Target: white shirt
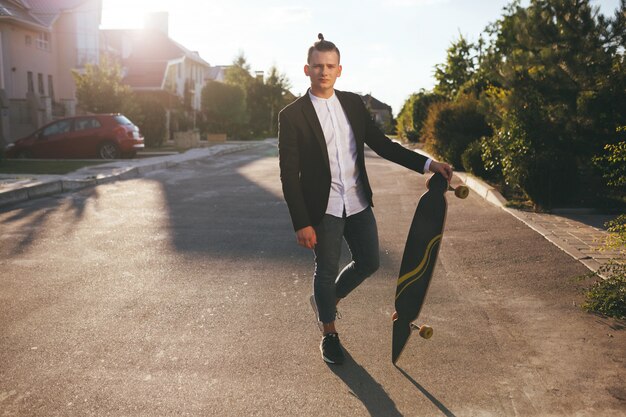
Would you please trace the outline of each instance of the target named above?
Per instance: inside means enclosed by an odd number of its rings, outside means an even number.
[[[331,174],[331,186],[326,214],[342,218],[345,210],[346,217],[356,214],[364,210],[369,206],[360,177],[360,173],[357,164],[357,148],[353,131],[342,106],[335,93],[328,99],[319,98],[309,91],[309,96],[313,105],[322,128],[327,148]],[[424,172],[428,172],[431,161],[430,157],[425,163]]]
[[[331,175],[331,186],[326,214],[343,218],[344,208],[346,216],[354,215],[366,209],[369,205],[360,178],[360,174],[357,164],[357,148],[354,133],[340,102],[335,94],[327,99],[316,97],[309,90],[309,96],[312,102],[323,131],[328,153]]]

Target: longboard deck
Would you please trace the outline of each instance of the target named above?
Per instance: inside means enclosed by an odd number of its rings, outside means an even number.
[[[416,320],[422,308],[434,270],[439,250],[446,218],[447,204],[445,193],[450,187],[446,179],[440,174],[436,173],[427,182],[428,191],[421,196],[415,212],[406,242],[396,289],[395,306],[396,312],[393,323],[392,352],[392,361],[395,365],[402,352],[411,334],[412,328],[412,322]],[[455,195],[460,198],[466,198],[468,193],[467,187],[462,186],[455,190]],[[432,336],[432,329],[428,325],[429,331]]]

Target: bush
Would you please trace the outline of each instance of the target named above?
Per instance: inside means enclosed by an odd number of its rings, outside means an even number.
[[[626,259],[612,259],[606,264],[601,266],[596,273],[592,273],[579,277],[579,279],[596,278],[596,281],[589,287],[584,290],[585,300],[582,306],[584,310],[620,319],[626,319]],[[615,219],[606,223],[608,234],[606,241],[604,242],[603,249],[617,249],[622,255],[626,255],[626,214],[622,214]]]
[[[437,102],[431,105],[427,118],[424,124],[423,135],[428,149],[432,151],[454,166],[462,166],[462,154],[470,144],[484,136],[492,135],[491,129],[486,122],[484,117],[477,109],[477,100],[470,98],[462,98],[456,102]]]
[[[480,140],[476,140],[469,145],[463,153],[461,157],[462,161],[462,165],[465,171],[473,174],[480,177],[485,178],[487,173],[482,158],[482,146]]]
[[[246,129],[247,117],[245,92],[241,87],[222,83],[214,81],[211,81],[204,86],[202,93],[202,104],[203,118],[206,122],[202,129],[209,133],[226,133],[230,136],[244,137],[249,134]]]
[[[597,272],[601,274],[609,277],[605,279],[600,278],[589,288],[585,292],[586,301],[581,305],[584,310],[619,319],[626,319],[626,265],[615,262],[611,262],[601,267]]]
[[[435,93],[428,92],[424,90],[420,90],[420,92],[411,95],[405,102],[398,116],[396,128],[398,136],[403,139],[407,139],[410,142],[418,142],[423,141],[422,133],[425,122],[427,118],[430,106],[435,103],[445,101],[445,97]]]
[[[138,104],[142,115],[142,119],[139,125],[140,129],[144,136],[146,146],[151,147],[158,147],[162,145],[166,136],[166,111],[163,105],[154,97],[138,97]]]
[[[577,163],[573,155],[564,152],[548,151],[537,153],[530,159],[523,164],[524,175],[520,178],[519,185],[533,202],[542,207],[549,209],[555,207],[566,205],[575,201],[578,197],[578,189],[579,181]]]

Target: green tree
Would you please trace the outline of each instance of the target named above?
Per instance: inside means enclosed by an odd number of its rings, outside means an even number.
[[[448,48],[446,62],[435,66],[435,79],[438,81],[433,91],[451,100],[455,98],[463,86],[471,80],[476,71],[477,64],[475,54],[475,45],[469,42],[461,35],[457,41],[452,43],[452,45]]]
[[[139,95],[135,94],[133,98],[135,105],[126,115],[138,126],[145,139],[146,146],[151,147],[158,147],[162,145],[166,137],[166,111],[164,106],[157,96],[146,94]]]
[[[279,72],[276,66],[272,66],[269,71],[268,75],[265,79],[265,85],[267,89],[267,98],[269,109],[269,117],[268,121],[269,125],[269,132],[273,135],[277,134],[278,129],[277,122],[277,116],[279,111],[292,100],[292,96],[289,90],[291,88],[291,84],[286,74]]]
[[[456,102],[440,101],[430,106],[428,116],[424,124],[423,133],[427,149],[431,151],[456,167],[462,167],[462,156],[467,147],[484,136],[491,136],[491,130],[484,117],[477,109],[477,100],[470,96],[459,98]]]
[[[245,128],[246,120],[245,92],[239,87],[214,81],[209,81],[202,90],[201,97],[202,110],[205,122],[204,130],[213,133],[226,133],[230,136],[241,136]]]
[[[396,125],[397,135],[402,139],[407,140],[411,142],[417,142],[419,138],[418,134],[415,130],[413,122],[413,104],[416,98],[417,94],[411,94],[405,101],[402,108],[399,113],[397,119]]]
[[[427,91],[423,89],[416,93],[412,94],[405,102],[398,116],[397,125],[397,130],[398,134],[402,139],[406,139],[412,142],[416,142],[423,141],[423,127],[431,105],[438,102],[445,101],[445,97],[438,93]]]
[[[235,58],[232,65],[225,70],[225,82],[228,84],[240,87],[243,91],[247,91],[250,84],[255,80],[250,73],[251,67],[247,60],[242,50]]]
[[[122,83],[122,77],[119,65],[110,63],[107,59],[102,59],[99,65],[87,64],[85,70],[82,74],[77,71],[72,71],[76,86],[76,95],[78,103],[84,110],[94,113],[124,113],[133,105],[130,88]]]
[[[586,0],[531,0],[530,5],[524,9],[517,1],[510,5],[504,16],[489,29],[493,40],[484,66],[490,70],[486,78],[493,84],[482,92],[483,108],[494,128],[494,135],[486,143],[485,152],[489,165],[500,166],[507,182],[520,187],[536,204],[548,207],[565,203],[577,197],[576,191],[594,188],[582,183],[593,177],[591,161],[606,145],[617,142],[615,127],[624,123],[626,102],[626,86],[623,51],[619,49],[624,35],[618,35],[624,17],[618,13],[614,19],[601,18]],[[578,176],[583,171],[586,175]]]
[[[273,135],[277,134],[277,114],[283,107],[291,101],[291,95],[289,92],[290,84],[288,79],[285,74],[281,74],[275,66],[272,66],[264,79],[256,78],[248,84],[247,91],[247,109],[249,116],[249,129],[254,136]]]

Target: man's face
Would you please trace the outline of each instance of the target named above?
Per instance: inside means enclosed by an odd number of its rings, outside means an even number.
[[[314,95],[326,98],[330,97],[333,92],[333,88],[336,80],[341,74],[342,67],[339,64],[339,55],[334,51],[318,51],[316,50],[312,53],[309,64],[304,66],[304,71],[311,81],[311,89]]]

